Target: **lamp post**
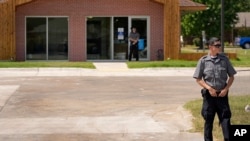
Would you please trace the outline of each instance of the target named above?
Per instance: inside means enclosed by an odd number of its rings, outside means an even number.
[[[224,18],[224,0],[221,0],[221,42],[222,50],[220,51],[224,52],[224,21],[225,23]]]

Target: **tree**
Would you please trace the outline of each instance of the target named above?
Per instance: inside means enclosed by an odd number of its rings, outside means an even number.
[[[241,10],[241,12],[250,12],[250,0],[240,0],[239,6]]]
[[[201,35],[201,31],[205,30],[207,37],[215,36],[219,37],[220,35],[221,15],[221,0],[193,0],[193,1],[204,4],[209,8],[205,11],[201,11],[184,15],[182,18],[182,24],[181,22],[182,30],[182,34],[185,36],[189,36],[200,37]],[[230,30],[235,23],[238,21],[237,12],[244,11],[249,11],[250,9],[250,0],[225,0],[225,27],[225,31]]]

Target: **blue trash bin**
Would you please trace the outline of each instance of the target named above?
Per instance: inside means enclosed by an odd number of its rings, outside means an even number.
[[[138,45],[138,49],[141,50],[145,49],[144,48],[144,39],[139,39]]]

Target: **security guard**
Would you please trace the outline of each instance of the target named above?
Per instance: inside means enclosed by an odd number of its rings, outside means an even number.
[[[131,31],[129,35],[130,47],[129,56],[129,60],[130,62],[132,58],[132,54],[136,59],[136,61],[139,61],[139,56],[138,43],[140,36],[140,35],[137,31],[136,27],[131,27]]]
[[[201,113],[205,121],[204,130],[204,141],[213,141],[213,134],[212,134],[214,118],[216,113],[217,113],[222,129],[224,137],[224,141],[229,141],[229,133],[231,113],[230,107],[228,101],[228,92],[234,80],[234,76],[236,72],[229,60],[225,55],[221,54],[221,44],[219,38],[214,37],[209,40],[208,44],[209,48],[209,52],[208,55],[202,57],[198,62],[196,69],[194,73],[193,78],[195,78],[197,83],[203,88],[201,91],[203,98],[203,102],[202,109]]]

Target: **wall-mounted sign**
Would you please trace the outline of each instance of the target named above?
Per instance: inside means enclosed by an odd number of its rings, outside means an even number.
[[[118,28],[118,40],[124,40],[124,28]]]

